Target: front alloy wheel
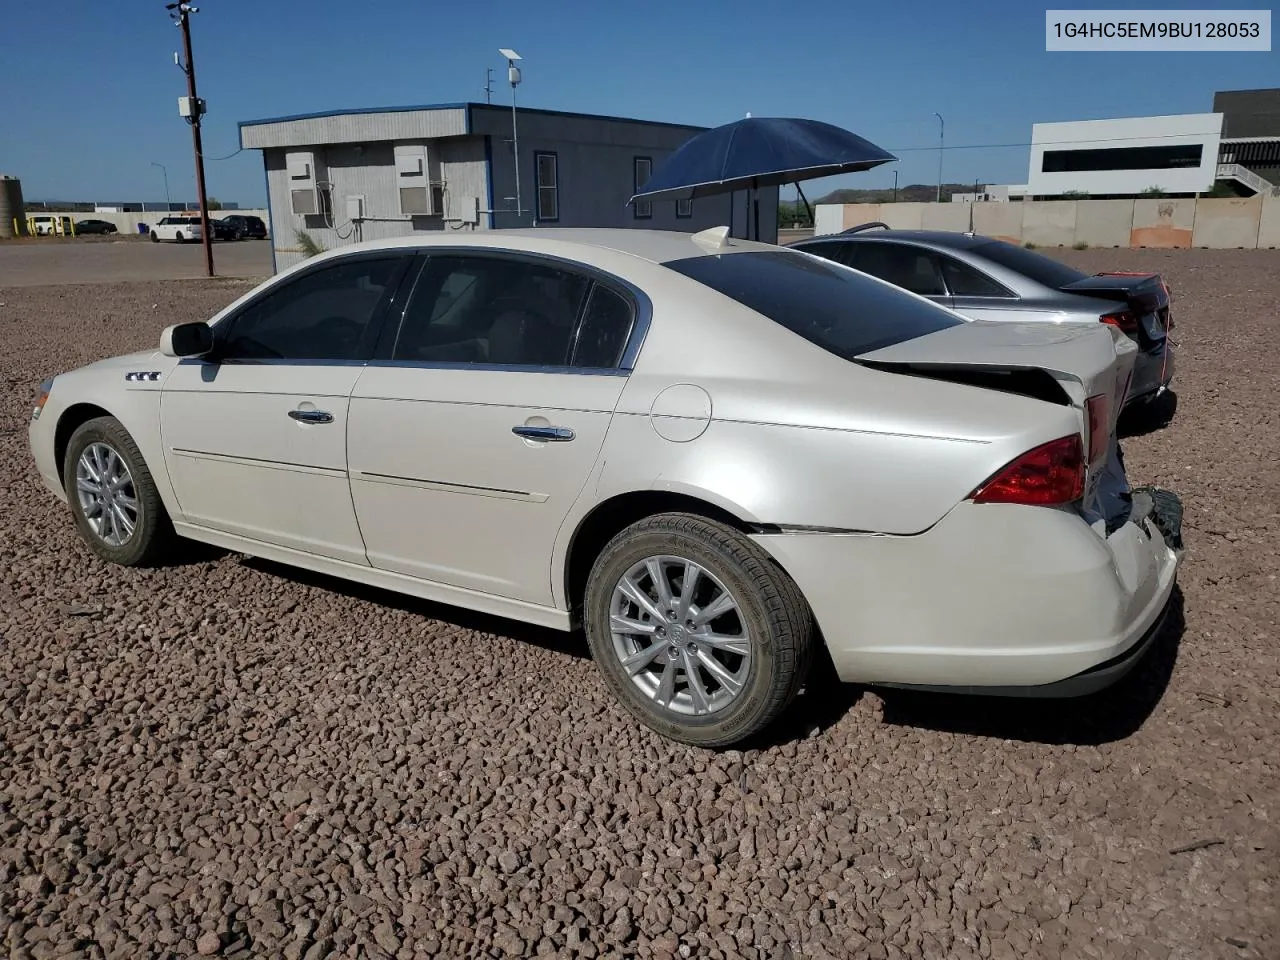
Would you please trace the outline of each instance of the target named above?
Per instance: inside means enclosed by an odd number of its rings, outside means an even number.
[[[132,437],[117,419],[105,416],[92,419],[79,426],[70,437],[65,456],[63,472],[66,493],[77,528],[88,546],[101,558],[126,566],[154,565],[170,554],[176,535],[148,467]]]
[[[116,450],[104,442],[93,442],[84,449],[76,463],[76,489],[81,511],[92,532],[106,545],[115,548],[122,547],[135,534],[138,518],[138,502],[133,478],[126,463]]]

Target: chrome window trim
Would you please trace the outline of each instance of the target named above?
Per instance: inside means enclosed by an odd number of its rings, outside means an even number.
[[[489,363],[477,363],[462,361],[428,361],[379,359],[368,361],[367,367],[500,372],[544,374],[566,374],[588,376],[627,377],[631,371],[618,368],[599,368],[577,367],[565,365],[532,365]]]

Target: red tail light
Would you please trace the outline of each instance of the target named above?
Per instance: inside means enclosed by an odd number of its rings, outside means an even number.
[[[1087,398],[1085,406],[1087,423],[1089,452],[1088,463],[1093,465],[1105,456],[1110,435],[1109,424],[1109,399],[1104,393]]]
[[[1117,327],[1127,334],[1136,333],[1138,329],[1138,318],[1128,310],[1121,310],[1103,314],[1099,318],[1100,322],[1106,323]]]
[[[976,503],[1011,503],[1027,505],[1060,505],[1079,499],[1084,493],[1085,467],[1083,444],[1078,433],[1039,446],[1019,456],[974,491],[969,497]]]

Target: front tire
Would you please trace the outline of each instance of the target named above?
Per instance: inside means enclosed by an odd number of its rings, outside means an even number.
[[[131,436],[114,417],[98,417],[83,424],[70,437],[63,467],[64,485],[77,529],[92,551],[103,559],[124,566],[152,566],[168,556],[176,539],[171,522],[146,463]]]
[[[807,676],[815,631],[812,616],[797,586],[756,544],[731,527],[693,514],[660,514],[637,522],[614,537],[597,558],[588,581],[585,602],[586,633],[592,654],[612,692],[638,720],[670,739],[703,747],[725,747],[748,739],[768,727],[793,700]]]
[[[155,243],[159,243],[159,237],[154,230],[150,232],[150,238],[151,242]]]

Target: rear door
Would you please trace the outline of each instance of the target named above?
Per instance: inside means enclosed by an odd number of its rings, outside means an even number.
[[[635,296],[620,284],[569,265],[524,255],[442,251],[423,258],[398,330],[360,377],[352,394],[348,443],[352,497],[371,565],[397,573],[539,605],[552,605],[551,559],[555,536],[593,469],[627,375],[622,360],[639,315]]]
[[[1009,320],[1028,319],[1025,306],[1017,294],[984,271],[949,254],[937,253],[937,259],[954,308],[959,312],[973,319],[992,320]]]

